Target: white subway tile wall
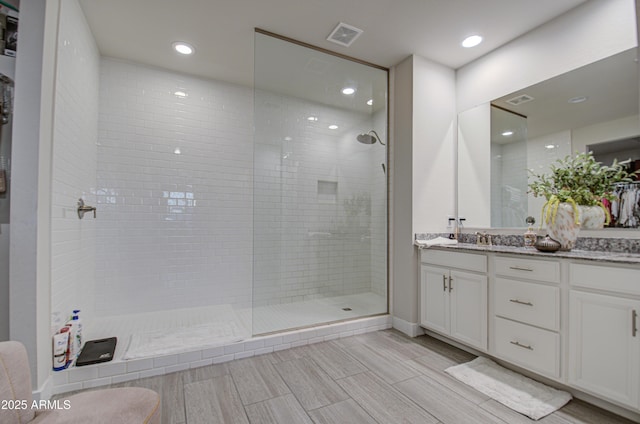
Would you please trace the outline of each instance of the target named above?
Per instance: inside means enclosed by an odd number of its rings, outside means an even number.
[[[71,1],[61,3],[60,27],[56,81],[56,91],[51,189],[52,193],[52,236],[52,272],[51,303],[53,312],[59,312],[64,320],[69,317],[73,309],[80,308],[85,316],[91,314],[94,291],[95,247],[95,235],[98,222],[89,213],[80,221],[76,210],[78,199],[82,198],[89,205],[96,205],[95,186],[96,188],[98,94],[100,57],[92,35],[77,2]]]
[[[101,70],[99,151],[98,156],[98,202],[103,213],[98,230],[97,289],[97,314],[117,314],[224,303],[246,308],[251,302],[252,277],[254,284],[253,306],[309,300],[321,296],[335,296],[372,291],[373,263],[382,268],[376,277],[378,293],[385,295],[386,197],[383,168],[385,147],[357,144],[356,135],[373,127],[372,117],[268,93],[259,93],[256,104],[255,193],[252,180],[254,163],[252,90],[219,82],[204,80],[110,59],[103,59]],[[318,194],[318,181],[336,183],[336,198],[320,199]],[[341,131],[329,130],[326,123],[338,121]],[[310,112],[321,117],[314,123],[306,119]],[[252,253],[255,253],[255,272],[252,276]],[[373,242],[372,221],[378,224]],[[187,93],[186,98],[174,95],[177,90]]]
[[[357,113],[258,90],[255,101],[255,236],[254,306],[311,300],[318,297],[347,295],[373,291],[382,296],[386,296],[386,178],[382,165],[385,161],[385,147],[379,144],[365,145],[357,142],[356,136],[375,127],[384,140],[386,136],[386,109],[375,114]],[[261,319],[259,311],[254,311],[254,321]],[[332,123],[338,126],[337,131],[327,128]],[[307,120],[312,115],[316,120]]]
[[[96,313],[103,316],[227,303],[248,308],[251,304],[253,187],[252,89],[173,73],[140,65],[103,58],[100,75],[100,98],[97,196],[101,215],[97,232]],[[175,91],[182,91],[186,96],[176,96]]]

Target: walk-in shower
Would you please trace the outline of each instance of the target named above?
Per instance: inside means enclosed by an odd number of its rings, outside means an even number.
[[[195,76],[100,55],[79,5],[73,0],[61,3],[58,51],[52,174],[52,311],[64,316],[74,309],[81,309],[87,338],[118,337],[117,360],[146,358],[231,343],[261,335],[387,313],[387,178],[378,165],[387,161],[386,146],[368,146],[355,142],[358,134],[376,132],[379,140],[385,140],[387,125],[387,69],[356,62],[263,33],[255,32],[254,88]],[[78,198],[98,209],[78,220]],[[346,86],[355,91],[343,95]]]

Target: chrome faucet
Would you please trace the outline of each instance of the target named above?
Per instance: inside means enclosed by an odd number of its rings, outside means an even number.
[[[93,217],[96,218],[96,207],[89,206],[85,205],[85,204],[82,198],[78,199],[78,204],[77,211],[79,219],[83,218],[85,213],[93,211]]]
[[[492,235],[485,232],[486,233],[475,232],[476,238],[476,243],[477,245],[486,246],[491,246],[492,244]]]

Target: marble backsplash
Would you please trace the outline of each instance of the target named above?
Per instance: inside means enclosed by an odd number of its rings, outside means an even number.
[[[618,238],[579,237],[578,237],[574,250],[615,252],[624,253],[633,253],[640,254],[640,239]],[[506,234],[492,234],[492,241],[493,245],[520,247],[524,245],[523,234],[504,235]],[[429,240],[438,237],[449,237],[449,233],[417,233],[415,239],[422,240]],[[461,233],[458,237],[459,243],[476,244],[476,235],[473,233]]]

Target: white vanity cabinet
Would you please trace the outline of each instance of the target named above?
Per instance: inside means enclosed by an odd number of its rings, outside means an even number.
[[[638,418],[640,409],[640,264],[611,254],[607,260],[598,255],[575,252],[549,254],[523,253],[522,249],[510,254],[503,249],[479,251],[434,248],[421,251],[420,326],[482,351],[492,356],[573,388],[578,392],[592,395],[629,410]]]
[[[569,318],[569,383],[578,388],[634,408],[640,408],[640,317],[640,272],[636,269],[572,263],[570,267]]]
[[[510,257],[498,256],[493,258],[494,264],[494,272],[492,277],[493,329],[489,351],[499,357],[547,376],[560,378],[560,262],[552,260],[539,260],[522,257]]]
[[[455,252],[446,252],[435,250],[423,250],[421,254],[421,298],[420,325],[480,350],[487,351],[487,257],[483,255]]]

